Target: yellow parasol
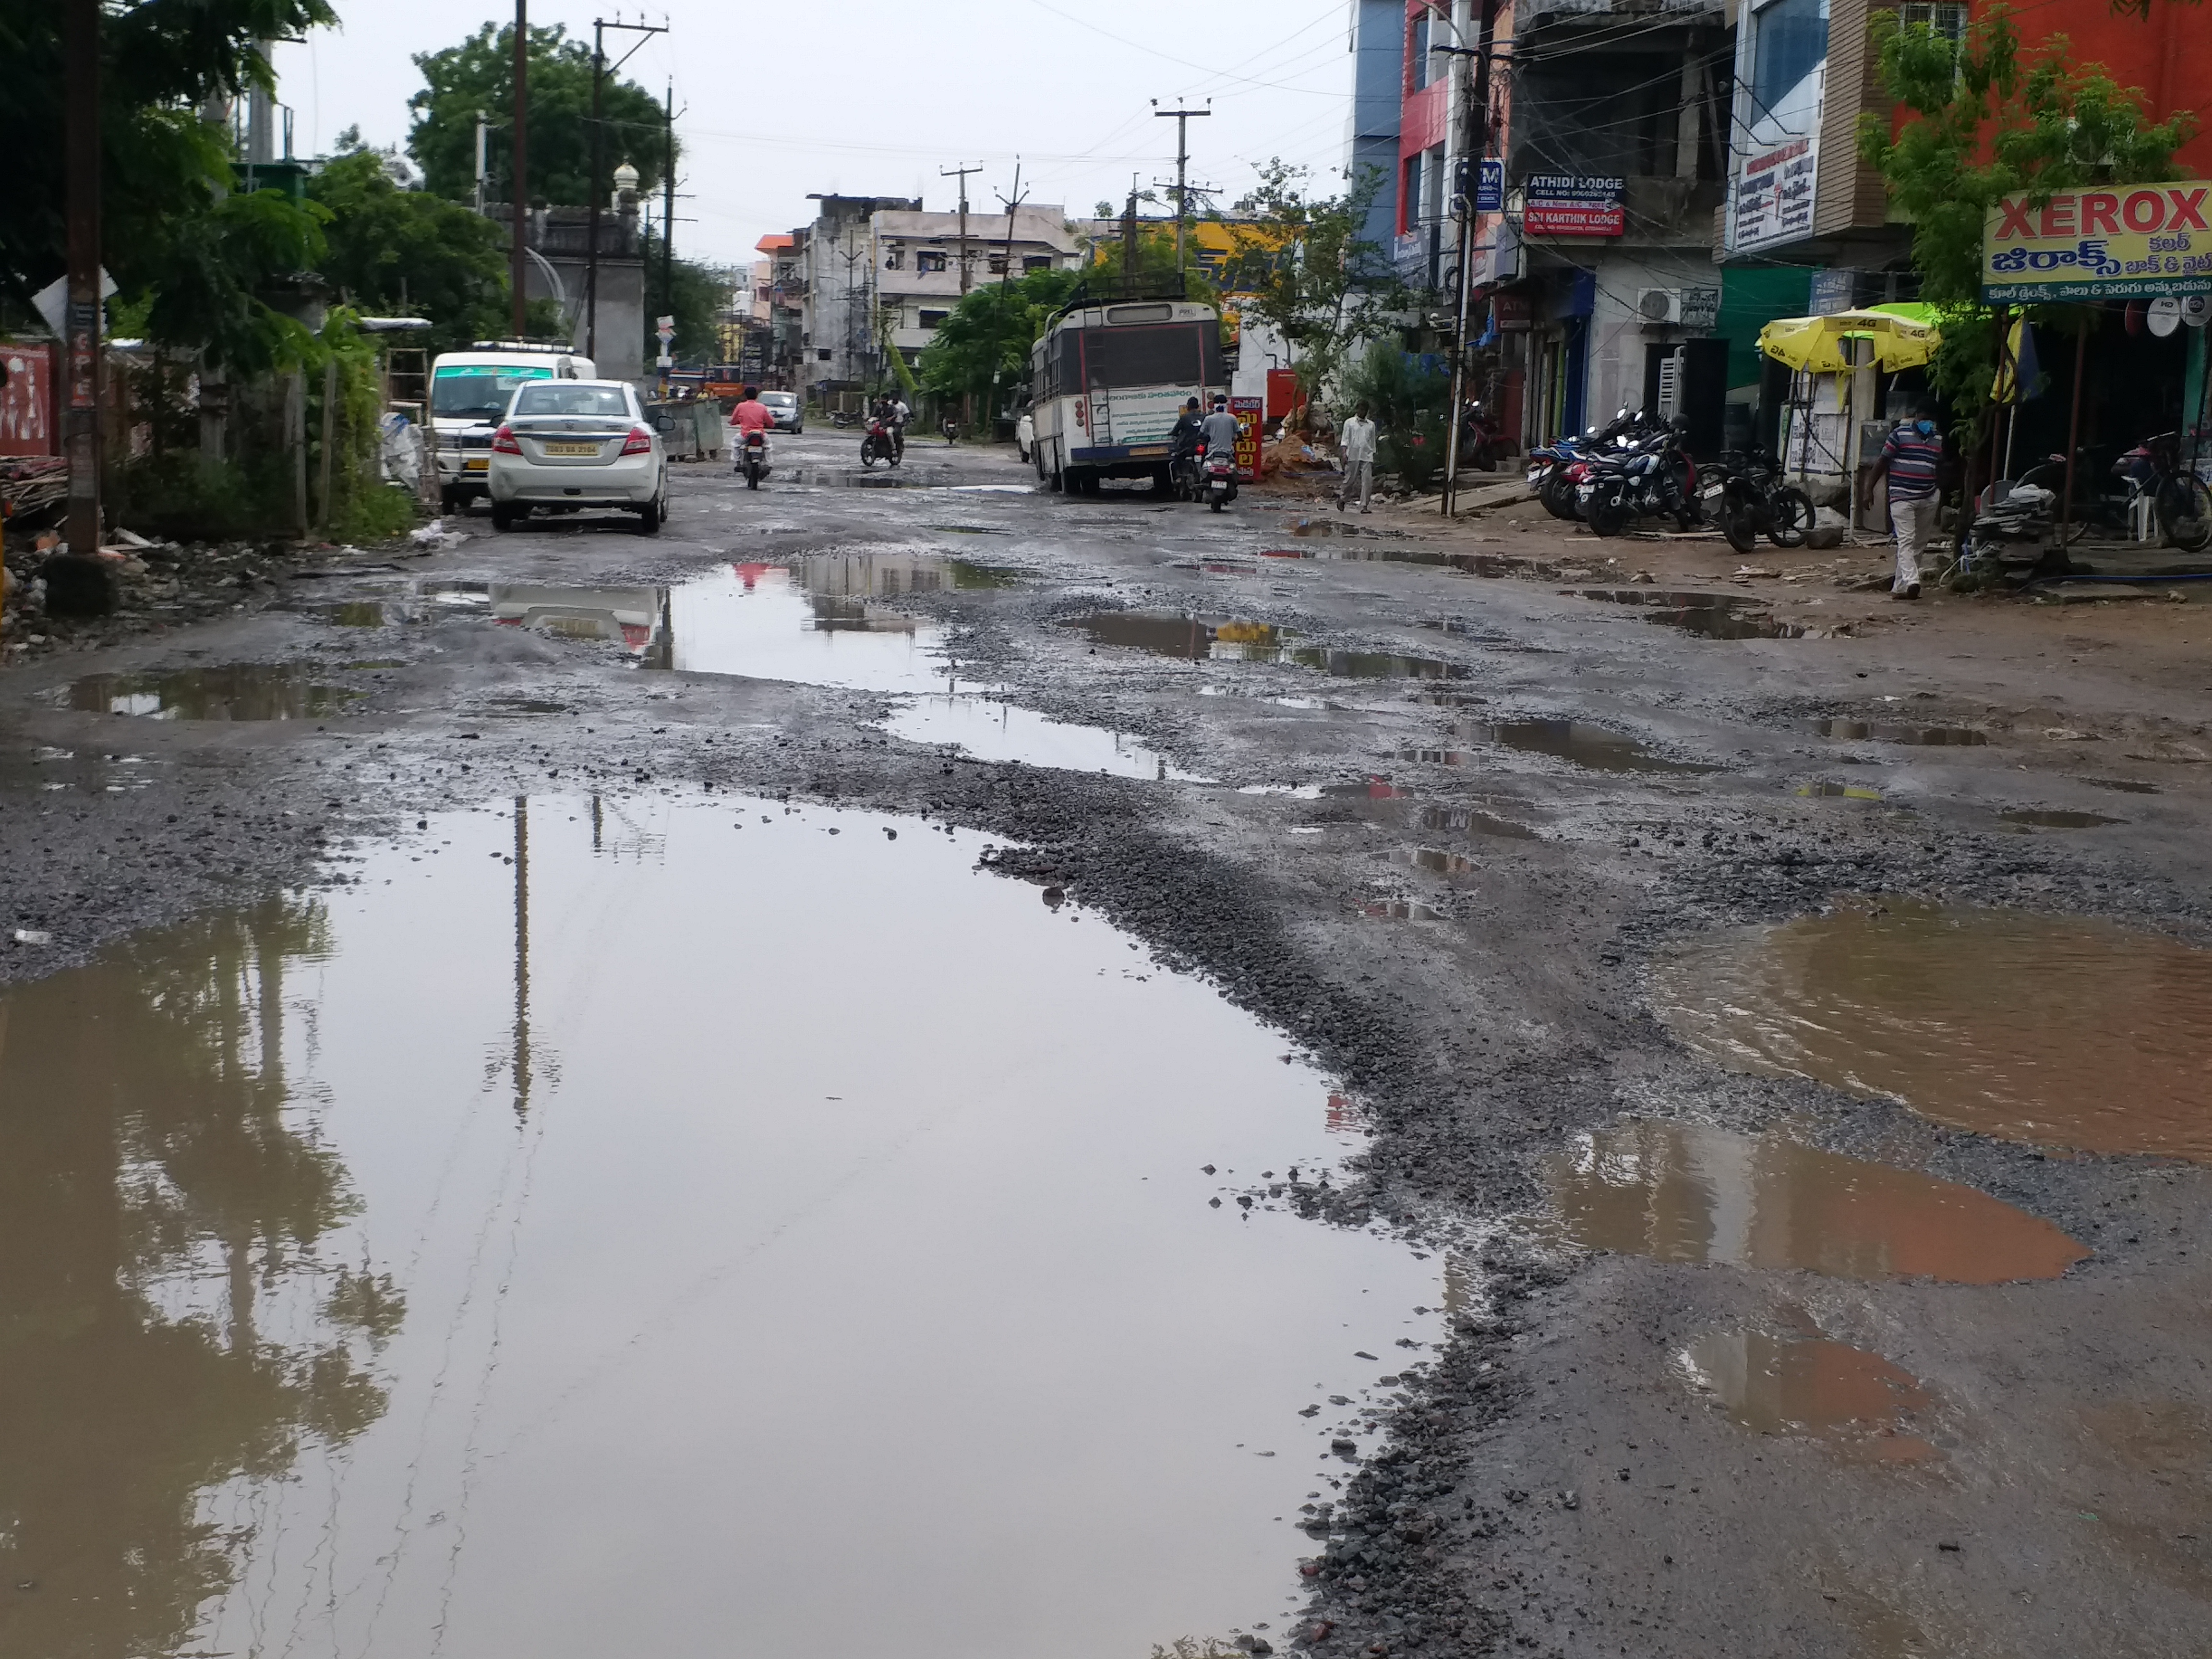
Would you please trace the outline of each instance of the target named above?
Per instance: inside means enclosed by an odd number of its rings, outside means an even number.
[[[1874,343],[1873,362],[1888,372],[1922,366],[1930,360],[1942,343],[1940,331],[1935,326],[1886,311],[1852,310],[1830,315],[1776,319],[1764,326],[1758,340],[1762,353],[1800,372],[1837,373],[1869,366],[1846,360],[1843,342],[1848,339],[1871,339]]]

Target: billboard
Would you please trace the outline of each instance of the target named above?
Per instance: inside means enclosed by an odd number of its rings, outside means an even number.
[[[1808,135],[1750,151],[1744,158],[1729,206],[1728,229],[1729,248],[1735,252],[1805,239],[1813,234],[1818,138]]]
[[[2086,188],[2055,192],[2039,204],[2031,191],[2008,196],[1987,211],[1984,227],[1982,278],[1984,297],[1990,302],[2051,301],[2212,293],[2212,226],[2207,223],[2212,183],[2189,179],[2152,185]]]
[[[1627,182],[1624,178],[1536,173],[1524,180],[1522,229],[1533,235],[1620,236],[1625,233],[1625,213],[1620,201]]]

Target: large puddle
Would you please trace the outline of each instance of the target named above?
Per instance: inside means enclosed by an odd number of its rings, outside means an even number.
[[[1131,648],[1182,659],[1287,664],[1311,668],[1340,678],[1372,678],[1458,679],[1468,676],[1468,668],[1437,659],[1398,653],[1346,651],[1296,645],[1291,631],[1270,624],[1246,621],[1214,620],[1170,614],[1117,611],[1097,613],[1072,619],[1065,624],[1099,644]]]
[[[1531,720],[1467,727],[1470,736],[1513,750],[1563,759],[1584,769],[1607,772],[1692,775],[1714,772],[1717,767],[1672,760],[1656,754],[1632,738],[1600,726],[1566,720]]]
[[[1955,1283],[1989,1284],[2054,1277],[2090,1254],[2057,1227],[1971,1188],[1774,1137],[1753,1137],[1692,1124],[1631,1119],[1575,1139],[1544,1167],[1552,1204],[1547,1227],[1577,1245],[1677,1262],[1717,1263],[1758,1269],[1795,1269],[1861,1281],[1923,1277]]]
[[[236,664],[137,674],[96,674],[78,678],[65,690],[65,706],[80,711],[175,720],[260,721],[319,719],[337,714],[362,693],[316,683],[309,668],[297,664]]]
[[[1327,1081],[1200,983],[1162,972],[1109,926],[975,867],[984,838],[912,820],[743,801],[545,799],[435,818],[413,842],[370,854],[352,884],[148,935],[0,1002],[0,1172],[10,1454],[0,1465],[7,1569],[0,1649],[25,1655],[900,1654],[927,1659],[1112,1659],[1282,1618],[1297,1590],[1300,1508],[1350,1474],[1302,1408],[1376,1385],[1375,1355],[1436,1336],[1438,1261],[1235,1198],[1346,1150]]]
[[[1951,1127],[2021,1142],[2108,1153],[2148,1152],[2212,1162],[2212,952],[2099,920],[1887,900],[1696,942],[1659,967],[1653,988],[1657,1013],[1692,1048],[1729,1068],[1769,1075],[1797,1075],[1900,1100],[1917,1112]]]
[[[1799,638],[1807,631],[1802,625],[1778,619],[1755,600],[1734,596],[1632,587],[1567,590],[1585,599],[1643,608],[1649,622],[1678,629],[1699,637],[1722,641]]]

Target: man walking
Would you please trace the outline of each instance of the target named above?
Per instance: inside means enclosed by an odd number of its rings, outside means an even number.
[[[1373,480],[1373,471],[1377,440],[1377,428],[1370,416],[1370,405],[1364,400],[1357,404],[1352,417],[1346,422],[1340,434],[1340,450],[1345,469],[1344,479],[1336,503],[1339,512],[1344,511],[1347,499],[1357,493],[1362,514],[1370,512]]]
[[[1887,437],[1880,457],[1868,476],[1865,495],[1870,501],[1875,487],[1887,477],[1888,508],[1896,538],[1896,566],[1892,597],[1916,600],[1921,593],[1920,553],[1934,535],[1937,522],[1939,477],[1944,447],[1934,401],[1924,396],[1916,403],[1912,419],[1899,424]]]

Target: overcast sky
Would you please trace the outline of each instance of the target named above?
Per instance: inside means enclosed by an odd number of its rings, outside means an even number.
[[[1254,164],[1275,155],[1333,173],[1343,166],[1352,61],[1348,50],[1349,0],[1261,0],[1259,4],[1207,9],[1173,0],[672,0],[647,9],[579,0],[530,0],[532,25],[562,23],[588,41],[593,15],[671,24],[636,53],[623,74],[658,94],[672,80],[684,148],[677,251],[715,263],[750,260],[758,238],[811,219],[808,192],[922,196],[931,210],[954,206],[954,184],[939,168],[981,162],[985,171],[969,180],[971,204],[996,209],[1021,156],[1024,197],[1088,215],[1101,198],[1121,202],[1135,172],[1143,184],[1173,178],[1176,122],[1155,118],[1147,100],[1212,106],[1211,118],[1190,122],[1193,180],[1239,192],[1252,181]],[[457,43],[487,17],[512,18],[486,0],[337,0],[343,26],[277,52],[282,100],[295,110],[295,148],[313,155],[352,125],[373,144],[405,141],[409,98],[422,83],[411,56]]]

